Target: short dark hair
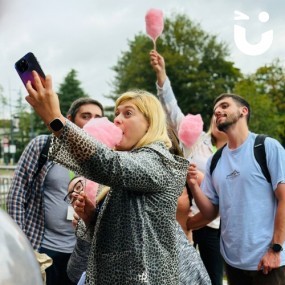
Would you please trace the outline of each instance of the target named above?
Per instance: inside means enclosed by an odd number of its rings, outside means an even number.
[[[247,107],[248,111],[247,119],[247,123],[249,123],[251,112],[250,104],[241,96],[236,94],[228,93],[221,93],[214,101],[214,106],[220,101],[225,98],[232,98],[239,106],[243,106]]]
[[[102,112],[102,116],[104,116],[104,112],[103,105],[98,101],[94,99],[87,97],[83,97],[74,101],[71,105],[66,115],[71,117],[71,121],[73,122],[77,113],[79,109],[82,105],[91,104],[97,105],[101,110]]]

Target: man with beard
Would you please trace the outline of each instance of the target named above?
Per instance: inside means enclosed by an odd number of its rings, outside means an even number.
[[[208,160],[206,174],[200,189],[197,179],[197,169],[193,163],[189,167],[187,180],[195,200],[201,212],[206,218],[213,219],[220,213],[221,221],[221,253],[225,261],[227,278],[230,285],[247,284],[253,285],[278,284],[285,284],[285,254],[283,250],[285,237],[285,151],[279,142],[273,138],[267,137],[264,142],[267,166],[271,177],[271,184],[267,181],[254,155],[254,143],[257,135],[249,131],[248,124],[250,117],[250,105],[244,98],[234,94],[222,94],[214,101],[214,112],[218,129],[225,132],[228,137],[228,142],[223,151],[212,174],[210,172],[211,158]]]

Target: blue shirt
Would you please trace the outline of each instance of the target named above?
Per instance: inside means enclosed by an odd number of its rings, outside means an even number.
[[[273,235],[275,214],[277,207],[277,202],[274,192],[280,182],[284,183],[285,175],[285,151],[277,140],[270,138],[266,138],[265,143],[265,147],[268,167],[272,181],[272,185],[268,183],[262,172],[260,167],[254,156],[253,147],[256,134],[250,132],[245,142],[236,149],[230,150],[226,145],[211,177],[209,170],[211,159],[208,160],[206,175],[201,187],[212,203],[219,206],[221,221],[221,253],[227,263],[234,267],[246,270],[257,270],[258,263],[267,250],[271,242]],[[281,264],[285,265],[285,251],[281,252]]]

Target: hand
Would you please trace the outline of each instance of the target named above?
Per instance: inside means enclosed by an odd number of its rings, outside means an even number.
[[[167,74],[166,76],[165,63],[164,59],[157,51],[153,50],[150,53],[150,62],[155,72],[156,72],[158,84],[161,88],[162,87],[165,80],[166,80]]]
[[[275,252],[271,249],[269,249],[265,254],[260,261],[258,265],[258,270],[263,270],[264,275],[265,274],[268,274],[272,269],[280,267],[281,261],[280,252],[278,253]]]
[[[76,228],[80,219],[80,218],[76,212],[75,212],[73,216],[72,224],[74,228]]]
[[[82,190],[81,193],[77,196],[76,201],[72,204],[74,205],[74,209],[76,213],[84,222],[87,225],[91,222],[93,217],[94,217],[95,209],[96,209],[93,203],[92,202]]]
[[[192,163],[191,162],[188,168],[187,174],[187,178],[186,179],[189,186],[189,187],[197,185],[199,185],[201,181],[199,183],[199,176],[200,172],[197,169],[196,165]]]
[[[60,108],[59,100],[57,94],[53,91],[52,86],[52,81],[51,76],[47,75],[44,84],[42,82],[39,76],[36,71],[32,72],[34,79],[33,86],[29,80],[26,86],[27,90],[30,95],[25,98],[29,104],[33,107],[35,111],[42,119],[45,123],[47,125],[56,118],[62,117],[61,113]]]

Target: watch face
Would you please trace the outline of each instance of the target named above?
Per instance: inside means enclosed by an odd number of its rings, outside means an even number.
[[[283,250],[282,246],[279,244],[273,244],[272,246],[272,250],[275,252],[279,252]]]
[[[51,129],[56,132],[61,130],[64,126],[60,119],[56,118],[58,119],[55,119],[49,124]]]

